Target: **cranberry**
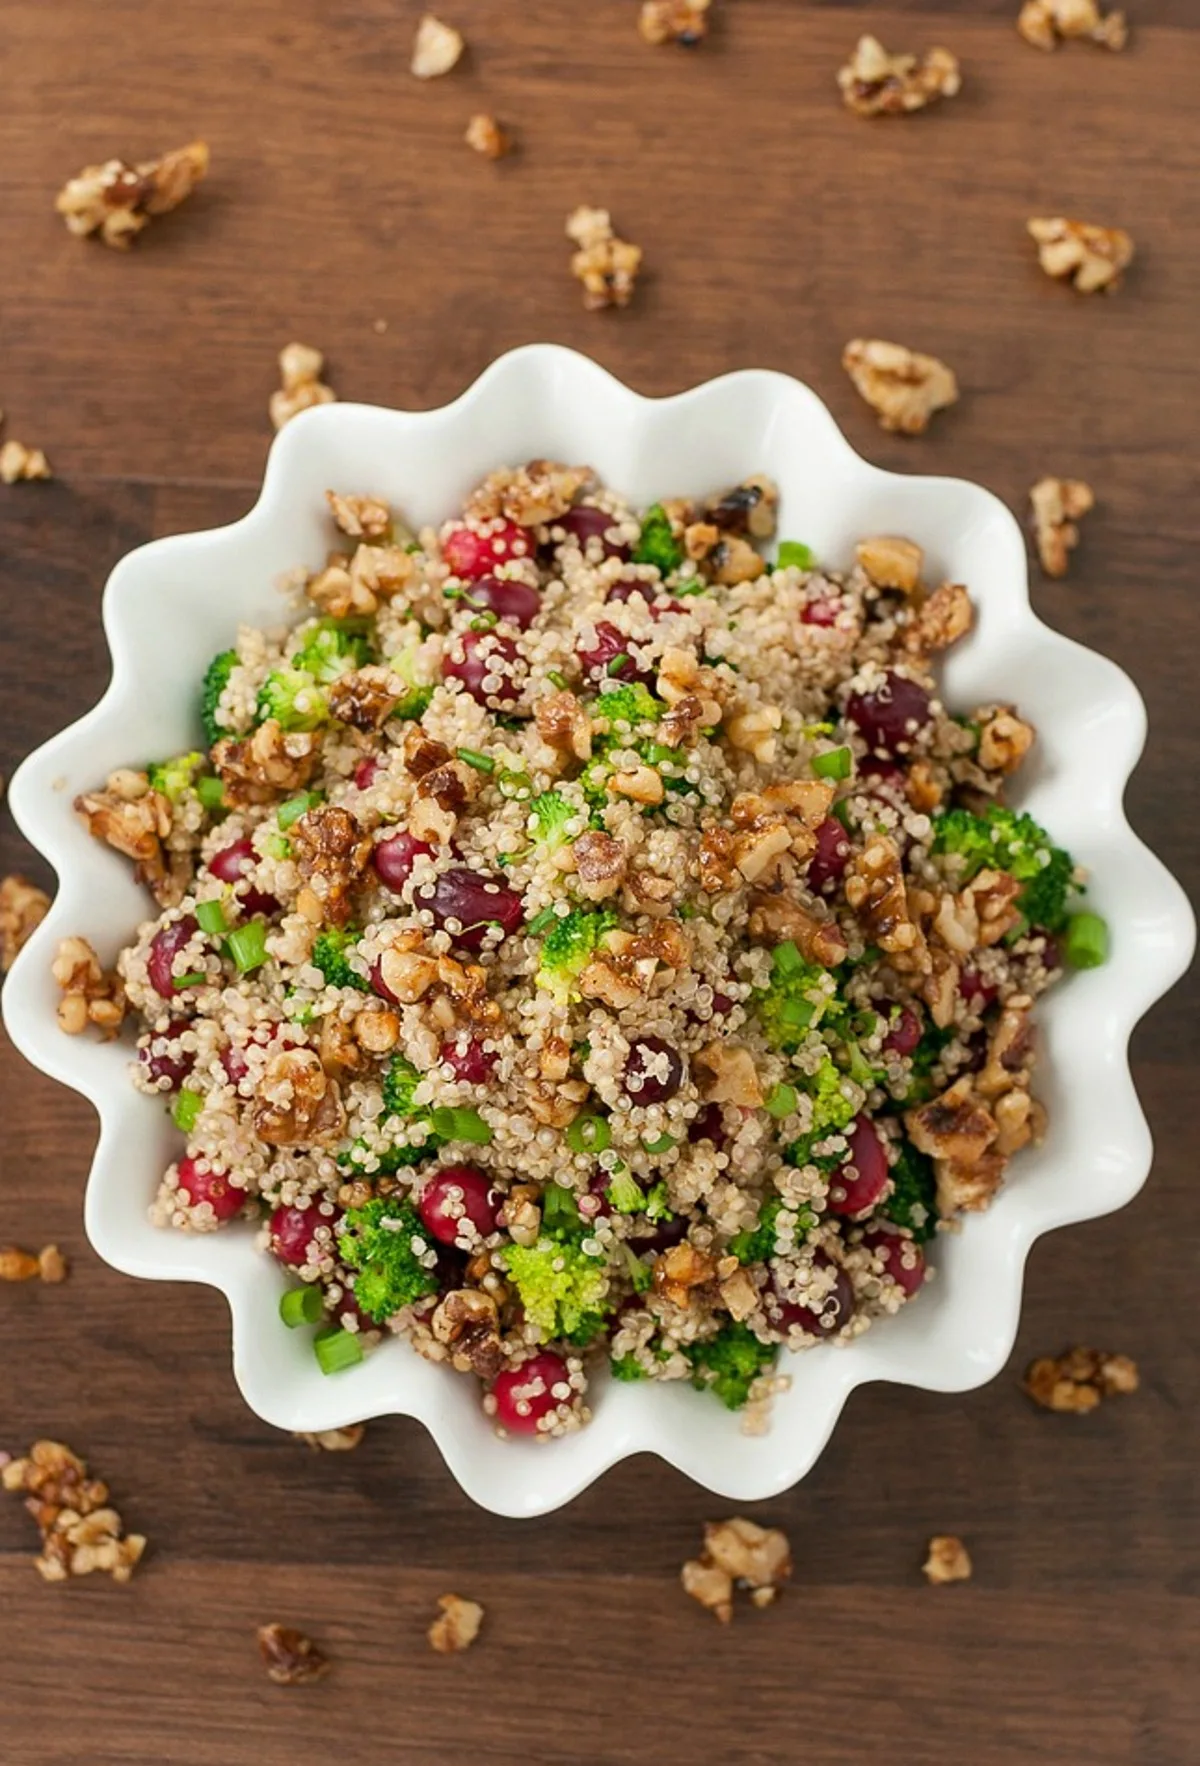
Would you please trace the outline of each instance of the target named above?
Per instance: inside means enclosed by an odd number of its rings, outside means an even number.
[[[465,949],[480,949],[490,923],[499,922],[506,937],[517,931],[523,920],[522,898],[504,883],[462,867],[452,867],[414,893],[415,906],[431,912],[437,925],[444,928],[450,920],[457,921],[462,930],[453,934],[456,944]]]
[[[1064,965],[1059,940],[1051,933],[1042,927],[1033,927],[1027,936],[1032,940],[1041,940],[1043,946],[1042,963],[1046,970],[1058,970]]]
[[[816,1336],[833,1334],[845,1326],[853,1316],[855,1308],[853,1287],[845,1271],[825,1252],[818,1250],[813,1255],[813,1268],[836,1270],[835,1285],[820,1303],[819,1308],[809,1307],[775,1295],[770,1311],[772,1321],[783,1333],[797,1324]]]
[[[885,1193],[890,1181],[890,1172],[883,1142],[870,1119],[860,1116],[845,1132],[850,1148],[848,1159],[831,1177],[828,1205],[831,1212],[845,1216],[858,1216],[875,1205]],[[853,1177],[846,1175],[851,1167],[857,1172]]]
[[[868,755],[860,762],[859,771],[868,792],[877,795],[889,792],[904,792],[906,776],[904,768],[893,761],[883,759],[875,755]]]
[[[418,857],[433,857],[434,846],[413,836],[405,830],[399,830],[377,841],[372,853],[372,862],[379,877],[386,886],[398,893],[408,880]]]
[[[163,1045],[178,1038],[189,1026],[188,1019],[171,1020],[164,1031],[151,1033],[148,1043],[139,1048],[137,1058],[145,1077],[156,1083],[165,1079],[168,1083],[165,1089],[172,1092],[179,1090],[194,1067],[195,1055],[189,1052],[170,1053]]]
[[[994,984],[985,981],[973,967],[963,967],[959,977],[959,991],[963,999],[978,1012],[983,1011],[997,999],[998,989]]]
[[[465,1040],[457,1039],[446,1041],[440,1048],[440,1061],[452,1068],[455,1079],[461,1083],[476,1085],[486,1084],[493,1075],[496,1059],[495,1053],[484,1049],[478,1038],[471,1037]]]
[[[907,1299],[916,1293],[925,1281],[926,1261],[922,1248],[912,1240],[898,1233],[882,1230],[873,1230],[864,1234],[862,1242],[883,1264],[884,1273],[898,1283]]]
[[[688,1140],[693,1143],[709,1139],[718,1151],[728,1142],[724,1127],[724,1113],[720,1104],[713,1102],[705,1104],[688,1126]]]
[[[514,667],[521,659],[515,640],[500,633],[467,631],[454,641],[461,649],[461,659],[449,654],[442,661],[443,678],[457,680],[480,705],[511,705],[519,698],[520,685],[514,678]],[[490,690],[483,684],[491,679],[499,684]]]
[[[443,1168],[430,1179],[417,1203],[417,1210],[425,1227],[436,1240],[447,1245],[454,1245],[461,1234],[464,1217],[480,1236],[485,1237],[496,1231],[499,1217],[500,1198],[483,1172],[472,1166],[458,1165]]]
[[[639,670],[628,650],[630,639],[609,622],[600,620],[595,627],[595,641],[588,647],[576,645],[576,656],[587,677],[595,681],[607,678],[615,678],[625,681],[649,682],[650,676],[646,671]]]
[[[923,1032],[922,1021],[917,1012],[909,1006],[903,1006],[892,1023],[883,1041],[884,1050],[903,1056],[911,1056],[919,1045]],[[882,1009],[886,1017],[891,1008],[885,1004]]]
[[[483,578],[499,564],[529,556],[532,551],[532,540],[527,531],[511,521],[499,521],[491,524],[492,531],[484,533],[464,525],[452,529],[442,541],[442,556],[452,572],[460,578],[471,581]]]
[[[250,838],[243,837],[215,854],[209,861],[208,867],[212,875],[231,886],[237,884],[259,861]],[[281,906],[274,896],[251,886],[235,892],[242,908],[247,916],[275,914]]]
[[[712,1012],[714,1016],[726,1016],[733,1010],[736,1002],[732,997],[719,991],[714,991],[712,1001]]]
[[[587,1197],[581,1198],[580,1213],[584,1218],[589,1219],[611,1215],[613,1211],[608,1201],[606,1192],[613,1179],[613,1174],[599,1166],[589,1181]]]
[[[634,1104],[660,1104],[675,1096],[684,1081],[685,1069],[683,1056],[663,1038],[651,1035],[638,1038],[632,1045],[624,1066],[624,1087]],[[659,1070],[665,1056],[665,1072],[650,1072],[652,1065]]]
[[[223,1048],[220,1055],[222,1065],[230,1084],[236,1088],[249,1072],[249,1064],[244,1049],[230,1042]]]
[[[821,822],[815,832],[816,846],[807,868],[807,884],[814,893],[826,893],[839,882],[848,864],[852,849],[846,832],[838,818],[831,815]]]
[[[301,1209],[293,1206],[279,1206],[272,1212],[269,1222],[270,1246],[273,1254],[283,1263],[291,1267],[300,1267],[309,1262],[313,1236],[318,1226],[332,1224],[314,1208]]]
[[[377,995],[395,1006],[402,1003],[383,980],[381,959],[377,959],[371,966],[369,973],[372,988]]]
[[[344,1328],[356,1327],[359,1333],[378,1332],[381,1328],[378,1322],[363,1311],[357,1302],[352,1287],[343,1289],[341,1297],[331,1309],[331,1319],[333,1323]]]
[[[201,1169],[200,1162],[188,1155],[178,1161],[178,1193],[194,1207],[207,1202],[219,1222],[230,1220],[239,1213],[246,1200],[246,1190],[232,1184],[227,1172],[204,1161],[205,1168]]]
[[[190,942],[197,930],[197,922],[193,915],[187,915],[156,933],[150,944],[147,959],[147,973],[151,984],[161,997],[171,999],[178,990],[172,970],[174,957]]]
[[[852,692],[847,703],[847,717],[855,724],[870,747],[888,756],[903,752],[930,721],[930,696],[924,687],[889,669],[880,688]]]
[[[555,519],[551,525],[562,529],[578,541],[580,548],[586,552],[589,540],[600,540],[603,558],[615,557],[628,561],[631,551],[629,544],[614,541],[606,537],[615,520],[611,514],[592,505],[580,504]]]
[[[839,598],[823,594],[811,596],[805,603],[800,610],[800,619],[802,623],[818,627],[829,628],[835,625],[842,603]]]
[[[353,782],[356,788],[363,791],[369,789],[386,769],[381,758],[377,756],[366,756],[357,764],[353,776]]]
[[[626,603],[636,594],[641,596],[648,606],[651,618],[656,620],[671,612],[686,613],[683,603],[671,596],[664,601],[657,599],[662,593],[660,585],[646,583],[636,579],[619,579],[608,591],[605,601],[613,603]]]
[[[541,598],[538,591],[521,581],[499,579],[488,576],[475,581],[461,596],[461,605],[477,612],[491,612],[500,620],[509,621],[523,630],[528,628],[541,610]]]
[[[508,1432],[533,1435],[538,1432],[538,1422],[553,1412],[572,1395],[567,1392],[568,1369],[562,1358],[553,1352],[542,1351],[525,1361],[519,1368],[505,1371],[498,1375],[492,1387],[496,1422]],[[562,1396],[555,1396],[555,1388],[561,1388]]]
[[[671,1219],[649,1223],[649,1231],[634,1230],[633,1237],[639,1254],[650,1251],[657,1255],[682,1242],[686,1236],[688,1223],[683,1215],[674,1215]]]

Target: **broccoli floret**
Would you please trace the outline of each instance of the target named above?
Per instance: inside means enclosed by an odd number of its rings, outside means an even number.
[[[413,1248],[414,1238],[424,1247],[429,1243],[420,1219],[411,1204],[378,1199],[345,1211],[337,1240],[340,1257],[356,1273],[353,1290],[358,1307],[378,1324],[419,1299],[436,1291],[438,1283],[433,1272],[426,1268]]]
[[[778,1346],[763,1343],[743,1324],[735,1321],[724,1327],[711,1339],[685,1347],[683,1351],[693,1368],[692,1385],[710,1391],[729,1409],[739,1409],[746,1404],[752,1383],[775,1364]]]
[[[293,668],[274,670],[265,679],[259,689],[256,702],[256,719],[260,723],[272,718],[287,732],[312,731],[328,721],[330,715],[328,695],[310,673]]]
[[[604,1260],[585,1253],[577,1243],[543,1235],[532,1248],[509,1244],[500,1255],[521,1300],[527,1320],[537,1328],[544,1340],[569,1339],[593,1319],[597,1330],[608,1308],[609,1280]]]
[[[384,1116],[411,1117],[418,1112],[414,1102],[414,1094],[422,1076],[411,1062],[402,1055],[392,1055],[383,1080]]]
[[[419,641],[415,640],[388,660],[388,667],[406,683],[408,690],[392,710],[392,717],[408,720],[419,719],[428,707],[433,695],[433,685],[420,677],[418,666]]]
[[[683,548],[674,536],[669,518],[661,504],[656,503],[648,509],[642,521],[641,534],[632,554],[633,562],[657,566],[664,579],[682,563],[684,555]]]
[[[533,840],[544,853],[553,854],[562,848],[571,837],[566,830],[572,819],[582,817],[579,808],[555,790],[549,790],[535,797],[530,805]]]
[[[619,916],[612,910],[580,910],[558,919],[543,941],[536,980],[539,985],[547,989],[560,1004],[567,1004],[573,996],[577,979],[595,952],[604,935],[618,924]]]
[[[846,1128],[854,1118],[855,1108],[846,1096],[842,1087],[843,1075],[827,1056],[814,1075],[797,1076],[812,1101],[812,1130],[784,1148],[784,1157],[789,1164],[798,1168],[811,1163],[824,1172],[836,1169],[843,1161],[845,1154],[814,1154],[813,1147],[833,1134]]]
[[[911,1231],[916,1242],[923,1243],[934,1235],[938,1217],[936,1206],[936,1182],[931,1160],[906,1140],[901,1142],[899,1156],[890,1171],[894,1187],[884,1203],[882,1212],[894,1223]]]
[[[167,797],[171,802],[177,802],[186,792],[194,787],[196,774],[205,766],[207,757],[202,752],[193,751],[159,763],[151,763],[147,768],[147,775],[151,788]]]
[[[291,656],[291,667],[309,673],[318,682],[328,684],[346,672],[363,666],[371,660],[372,645],[361,620],[342,621],[326,618],[317,621],[306,630],[301,646]]]
[[[647,1192],[642,1210],[651,1222],[672,1220],[675,1216],[669,1205],[668,1187],[665,1180],[658,1180]]]
[[[583,1236],[583,1222],[578,1209],[573,1191],[558,1183],[552,1182],[545,1187],[541,1199],[543,1236],[570,1239],[577,1239]]]
[[[364,1137],[358,1137],[344,1154],[339,1154],[338,1163],[341,1167],[366,1172],[369,1160],[371,1164],[370,1175],[392,1174],[415,1166],[434,1155],[442,1144],[437,1135],[431,1135],[428,1140],[418,1146],[408,1145],[392,1145],[382,1152],[372,1154]]]
[[[608,720],[610,726],[627,725],[631,728],[643,723],[657,723],[665,708],[641,682],[633,682],[602,692],[593,707],[595,714]]]
[[[215,656],[208,666],[202,682],[200,713],[206,740],[210,747],[229,731],[217,719],[217,708],[233,669],[240,662],[236,649],[230,649]]]
[[[628,1354],[621,1357],[611,1359],[610,1366],[612,1377],[623,1382],[634,1382],[647,1378],[647,1374],[634,1355]]]
[[[1065,926],[1068,896],[1073,892],[1073,861],[1066,851],[1054,845],[1050,835],[1030,816],[993,803],[980,816],[963,809],[952,809],[935,819],[933,852],[960,855],[964,861],[962,877],[967,882],[986,866],[1006,872],[1024,884],[1016,902],[1028,923],[1054,932]]]
[[[576,1348],[585,1349],[595,1342],[596,1338],[603,1333],[607,1325],[606,1315],[596,1312],[590,1312],[585,1314],[576,1328],[563,1333],[563,1341]]]
[[[356,945],[361,935],[357,929],[349,928],[341,929],[329,928],[316,935],[309,960],[321,973],[327,986],[351,987],[364,992],[370,991],[368,980],[349,965],[345,953]]]
[[[625,1214],[637,1214],[645,1209],[647,1199],[638,1183],[626,1169],[614,1172],[605,1191],[606,1200],[615,1211]]]
[[[753,1264],[765,1262],[775,1255],[778,1215],[785,1205],[783,1198],[774,1194],[765,1200],[760,1209],[757,1227],[737,1233],[730,1241],[728,1249],[743,1264]],[[797,1210],[796,1236],[801,1237],[817,1223],[817,1215],[809,1209],[802,1208]]]
[[[771,1045],[782,1052],[794,1052],[825,1009],[832,996],[830,983],[826,971],[806,961],[794,942],[787,941],[776,946],[771,955],[771,974],[767,987],[756,991],[752,997],[763,1031]]]

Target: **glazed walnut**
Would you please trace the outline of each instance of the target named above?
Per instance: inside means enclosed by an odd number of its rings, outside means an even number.
[[[922,967],[923,942],[919,927],[911,920],[899,851],[892,841],[881,835],[875,835],[861,852],[855,854],[845,884],[846,900],[859,916],[870,941],[889,954],[911,957]]]
[[[408,689],[400,677],[384,665],[370,664],[339,677],[329,687],[329,703],[332,714],[337,720],[365,732],[371,732],[382,728]]]
[[[296,1685],[322,1678],[329,1670],[329,1661],[310,1637],[296,1629],[274,1623],[258,1628],[257,1635],[259,1650],[269,1678],[278,1685]]]
[[[317,1052],[309,1049],[292,1048],[272,1057],[267,1063],[250,1114],[255,1135],[267,1144],[282,1147],[332,1144],[344,1133],[345,1115],[337,1082],[326,1075]]]
[[[1037,482],[1030,491],[1032,519],[1039,561],[1045,574],[1058,580],[1067,574],[1070,554],[1078,544],[1080,538],[1078,521],[1094,507],[1094,494],[1087,482],[1046,477]]]
[[[267,719],[246,738],[223,737],[212,749],[213,764],[224,785],[227,798],[234,805],[270,802],[280,795],[298,790],[308,783],[319,760],[320,736],[307,732],[284,732],[276,719]]]
[[[209,149],[204,141],[196,141],[155,159],[132,165],[119,159],[87,167],[67,183],[56,197],[55,206],[71,232],[82,237],[97,232],[105,244],[118,249],[127,249],[135,235],[147,226],[151,218],[167,213],[183,202],[208,171]]]
[[[1096,0],[1025,0],[1017,18],[1017,30],[1027,43],[1044,50],[1053,52],[1063,40],[1084,39],[1114,51],[1123,50],[1129,37],[1125,14],[1118,9],[1102,14]]]
[[[860,116],[901,115],[915,112],[942,98],[956,95],[962,86],[958,59],[944,48],[935,47],[922,56],[889,54],[873,36],[860,37],[850,62],[839,71],[838,82],[846,106]]]
[[[74,808],[92,835],[135,861],[135,876],[149,887],[162,907],[174,906],[182,896],[187,866],[181,855],[167,856],[162,845],[171,829],[171,804],[165,796],[150,789],[145,775],[129,772],[112,776],[105,791],[82,794],[75,799]]]
[[[1027,1368],[1023,1384],[1028,1395],[1043,1408],[1062,1413],[1084,1414],[1096,1408],[1106,1396],[1132,1393],[1139,1388],[1139,1375],[1136,1362],[1125,1356],[1102,1353],[1078,1346],[1057,1357],[1040,1357]]]
[[[592,751],[592,729],[590,717],[581,702],[569,690],[560,690],[541,698],[535,706],[535,721],[539,735],[548,746],[581,760],[590,759]]]
[[[9,875],[0,880],[0,972],[8,972],[18,953],[47,914],[50,906],[50,896],[20,875]]]
[[[1123,272],[1133,260],[1134,248],[1131,236],[1122,229],[1102,226],[1061,217],[1039,217],[1028,220],[1027,230],[1037,243],[1040,266],[1052,278],[1069,282],[1081,293],[1114,292],[1119,287]]]
[[[639,16],[638,29],[643,40],[654,47],[673,42],[686,47],[694,47],[702,41],[708,30],[708,12],[712,0],[643,0]]]
[[[87,941],[75,935],[60,940],[51,968],[52,976],[63,993],[57,1011],[58,1026],[68,1034],[80,1034],[89,1024],[103,1032],[106,1038],[116,1035],[125,1014],[125,998],[121,982],[116,973],[105,972],[95,951]]]
[[[349,919],[352,892],[362,878],[371,857],[372,841],[353,814],[340,806],[320,805],[308,811],[294,825],[291,831],[292,847],[300,873],[320,902],[326,922],[341,927]]]
[[[910,435],[923,434],[933,414],[958,400],[957,382],[952,371],[938,359],[883,340],[855,339],[846,345],[841,362],[861,397],[875,410],[884,429]]]

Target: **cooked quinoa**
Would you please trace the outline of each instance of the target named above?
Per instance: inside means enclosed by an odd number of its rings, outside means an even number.
[[[329,493],[335,547],[280,630],[241,629],[199,687],[207,748],[114,777],[76,805],[95,833],[135,859],[157,905],[120,958],[110,991],[139,1021],[135,1083],[170,1109],[182,1139],[152,1206],[154,1221],[177,1231],[249,1230],[289,1275],[279,1325],[309,1326],[326,1372],[351,1365],[389,1333],[483,1382],[485,1408],[505,1430],[553,1436],[585,1421],[589,1382],[608,1362],[619,1379],[687,1380],[754,1414],[778,1386],[777,1351],[846,1343],[920,1291],[931,1236],[995,1194],[1010,1156],[1040,1134],[1044,1116],[1031,1094],[1033,1000],[1072,961],[1102,960],[1104,923],[1067,907],[1079,880],[1066,853],[1001,799],[1035,734],[1010,705],[951,715],[939,701],[932,663],[972,622],[965,587],[924,584],[921,548],[902,538],[866,538],[849,568],[827,568],[798,540],[774,545],[778,492],[761,474],[704,501],[676,500],[638,513],[588,472],[539,461],[491,475],[441,528],[415,534],[376,496]]]

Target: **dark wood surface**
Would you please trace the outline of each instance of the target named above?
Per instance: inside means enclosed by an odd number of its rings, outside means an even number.
[[[1012,30],[1017,0],[880,9],[785,0],[717,0],[714,38],[698,53],[646,50],[634,34],[635,0],[444,0],[471,43],[464,66],[427,88],[406,74],[415,5],[402,0],[210,0],[201,8],[127,0],[7,0],[0,128],[0,396],[12,433],[49,451],[57,481],[0,492],[0,769],[92,703],[107,676],[98,595],[115,559],[145,538],[235,518],[254,499],[278,348],[293,335],[323,347],[340,395],[423,407],[452,397],[499,351],[536,338],[575,344],[648,393],[669,391],[742,364],[777,366],[811,382],[860,448],[885,465],[979,478],[1016,506],[1045,471],[1087,477],[1100,498],[1070,581],[1034,587],[1044,617],[1125,664],[1147,694],[1153,735],[1129,796],[1134,822],[1188,885],[1200,875],[1195,704],[1200,215],[1193,120],[1200,100],[1200,15],[1193,0],[1135,0],[1131,51],[1035,53]],[[0,1049],[0,1243],[60,1241],[74,1261],[69,1286],[0,1289],[0,1445],[57,1435],[90,1456],[154,1551],[132,1586],[43,1587],[29,1563],[33,1530],[15,1501],[0,1505],[0,1758],[30,1766],[285,1766],[350,1762],[751,1766],[902,1759],[910,1766],[1186,1766],[1200,1751],[1197,1451],[1195,991],[1184,984],[1138,1032],[1135,1069],[1160,1148],[1152,1181],[1131,1209],[1038,1246],[1013,1364],[987,1389],[957,1398],[880,1388],[859,1393],[807,1483],[760,1512],[792,1535],[796,1585],[779,1607],[721,1630],[679,1592],[676,1570],[721,1504],[650,1460],[623,1465],[564,1512],[533,1524],[502,1523],[467,1504],[414,1424],[378,1423],[356,1454],[319,1457],[248,1414],[230,1379],[226,1309],[214,1293],[135,1284],[100,1266],[81,1234],[81,1196],[95,1129],[88,1107]],[[200,133],[213,144],[211,181],[126,257],[69,238],[50,210],[55,189],[77,166],[117,151],[136,158]],[[883,436],[841,375],[840,346],[859,333],[935,350],[959,372],[962,402],[917,443]],[[832,76],[861,28],[899,49],[943,41],[964,59],[964,93],[936,114],[868,126],[839,109]],[[1060,210],[1132,228],[1139,260],[1117,299],[1084,302],[1041,277],[1022,231],[1027,214]],[[1035,1413],[1016,1386],[1026,1359],[1078,1340],[1136,1355],[1144,1390],[1083,1421]],[[605,203],[648,260],[634,309],[585,315],[565,270],[564,215],[579,201]],[[337,1661],[318,1688],[276,1690],[258,1667],[252,1631],[271,1618],[310,1628]],[[487,1633],[467,1658],[433,1658],[422,1636],[436,1596],[453,1588],[487,1604]],[[931,1591],[918,1574],[926,1538],[963,1533],[977,1561],[970,1585]],[[484,107],[520,130],[521,155],[493,167],[460,143],[467,116]],[[37,868],[5,819],[0,869]]]

